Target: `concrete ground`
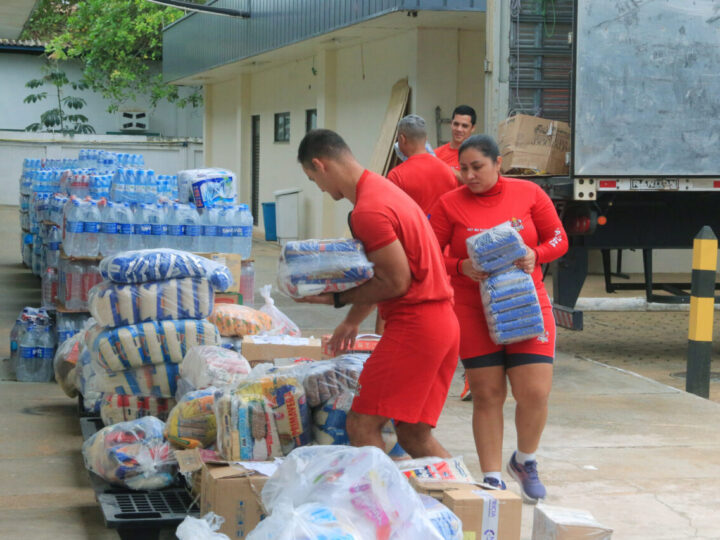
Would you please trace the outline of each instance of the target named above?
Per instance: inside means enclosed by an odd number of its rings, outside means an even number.
[[[694,397],[663,383],[685,384],[671,374],[684,369],[684,349],[687,338],[687,313],[586,313],[586,331],[578,333],[559,331],[555,378],[548,423],[538,455],[542,476],[549,490],[548,503],[589,510],[600,522],[615,529],[613,539],[720,539],[720,458],[720,404]],[[0,430],[6,442],[0,446],[0,538],[57,539],[101,539],[118,537],[103,527],[101,515],[93,497],[79,450],[82,443],[74,403],[54,384],[25,384],[0,380]],[[39,283],[20,264],[16,208],[0,207],[0,230],[6,232],[6,242],[0,244],[0,357],[8,356],[8,332],[23,305],[38,305]],[[458,401],[462,381],[458,370],[436,434],[454,455],[463,455],[474,475],[480,475],[470,428],[472,403]],[[329,332],[343,315],[331,307],[300,305],[276,294],[277,303],[309,336]],[[273,281],[278,247],[258,241],[255,246],[257,285]],[[506,405],[505,458],[514,449],[513,402],[511,397]],[[530,539],[533,506],[523,505],[522,539]],[[601,296],[598,280],[591,279],[583,295]],[[517,485],[509,480],[508,487],[517,492]]]

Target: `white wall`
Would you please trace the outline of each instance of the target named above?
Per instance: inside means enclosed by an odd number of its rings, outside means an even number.
[[[3,175],[0,181],[0,205],[19,205],[19,180],[22,170],[23,158],[76,158],[80,148],[98,148],[113,151],[143,154],[147,167],[153,169],[159,174],[176,174],[179,170],[202,167],[203,163],[202,144],[200,140],[165,140],[140,136],[86,135],[76,135],[72,137],[54,136],[50,134],[20,133],[16,132],[0,131],[0,161],[3,165]]]
[[[0,86],[0,130],[22,130],[31,123],[38,122],[42,113],[56,105],[56,98],[53,93],[54,87],[47,85],[37,89],[25,88],[26,81],[42,78],[41,68],[44,64],[43,56],[0,52],[0,72],[2,79]],[[156,109],[151,110],[148,98],[141,97],[136,102],[124,104],[123,108],[137,108],[150,111],[150,126],[149,131],[167,137],[202,137],[202,126],[203,112],[202,107],[195,109],[188,107],[183,109],[166,102],[161,102]],[[119,121],[117,113],[110,114],[106,111],[110,103],[98,93],[87,91],[74,91],[68,85],[64,89],[67,95],[79,96],[86,100],[87,105],[78,112],[87,116],[96,133],[102,134],[119,131]],[[80,63],[69,62],[62,67],[71,81],[78,81],[81,77]],[[49,96],[40,102],[27,104],[22,102],[26,95],[46,90]],[[181,88],[180,93],[187,93],[188,89]]]

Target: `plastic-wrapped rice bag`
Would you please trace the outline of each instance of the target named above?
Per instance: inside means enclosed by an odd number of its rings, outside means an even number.
[[[107,257],[100,262],[99,269],[103,278],[117,283],[140,283],[178,278],[193,277],[206,277],[217,291],[227,290],[233,283],[233,277],[226,265],[183,251],[165,248],[142,250],[121,252]]]
[[[510,222],[505,222],[497,226],[467,238],[466,243],[468,255],[475,269],[489,273],[493,273],[511,266],[514,261],[526,255],[527,249],[520,235],[512,226]]]
[[[133,420],[147,416],[152,416],[164,421],[175,404],[175,400],[168,398],[159,398],[147,396],[117,395],[119,394],[103,394],[100,406],[100,415],[105,426]]]
[[[273,323],[272,318],[267,314],[247,306],[232,304],[217,304],[209,319],[213,323],[218,327],[219,331],[222,336],[239,336],[254,335],[266,332],[271,330]]]
[[[176,395],[179,369],[179,364],[156,364],[115,372],[108,372],[91,361],[93,368],[93,377],[86,387],[91,391],[103,394],[108,393],[123,395],[147,396],[163,398],[172,398]],[[87,397],[87,393],[82,394]]]
[[[154,417],[148,416],[143,418],[106,427],[94,434],[83,443],[82,452],[86,468],[112,484],[131,488],[136,490],[145,489],[158,489],[170,485],[174,480],[176,469],[176,463],[169,444],[163,438],[164,422]]]
[[[284,246],[281,254],[278,271],[278,283],[280,290],[292,297],[297,298],[347,290],[358,286],[373,277],[373,265],[367,260],[362,243],[353,239],[338,239],[336,240],[313,240],[291,241]]]
[[[92,288],[89,294],[89,309],[92,315],[100,325],[108,327],[125,326],[149,321],[177,319],[203,319],[211,314],[214,302],[214,290],[207,278],[179,278],[138,284],[120,284],[104,281]]]
[[[214,407],[216,388],[211,387],[190,392],[184,396],[171,411],[165,426],[165,435],[172,444],[184,448],[204,448],[216,441],[216,418],[214,412]]]

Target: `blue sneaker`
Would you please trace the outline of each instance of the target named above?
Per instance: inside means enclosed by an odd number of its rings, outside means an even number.
[[[528,504],[535,504],[546,496],[546,489],[538,477],[537,466],[537,461],[528,461],[523,464],[516,462],[516,454],[514,451],[507,465],[507,472],[520,484],[523,498]]]
[[[505,482],[497,479],[498,478],[492,477],[484,477],[483,482],[484,483],[489,485],[499,490],[506,490],[506,486]]]

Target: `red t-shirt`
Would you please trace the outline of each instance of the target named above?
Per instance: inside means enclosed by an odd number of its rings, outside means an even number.
[[[458,149],[454,149],[450,147],[450,143],[447,143],[439,147],[434,150],[436,157],[448,165],[452,168],[456,170],[460,170],[459,163],[459,156]]]
[[[357,183],[356,201],[350,220],[353,235],[362,242],[367,253],[383,248],[397,239],[404,248],[408,261],[412,277],[411,287],[404,296],[379,303],[380,314],[385,320],[394,309],[402,306],[430,301],[448,300],[452,298],[453,292],[445,268],[437,240],[428,220],[418,205],[404,192],[385,178],[366,169]]]
[[[457,181],[452,171],[439,159],[427,153],[412,155],[404,162],[392,169],[388,174],[387,178],[399,187],[417,203],[426,215],[429,213],[430,209],[437,201],[441,195],[457,187]]]
[[[534,249],[537,255],[536,266],[532,275],[537,289],[543,289],[541,265],[561,257],[568,250],[568,239],[551,199],[537,184],[529,181],[500,177],[495,186],[485,193],[474,195],[465,185],[442,196],[431,212],[430,222],[442,249],[449,245],[449,252],[445,256],[446,269],[451,276],[451,281],[456,290],[456,302],[474,297],[458,291],[473,291],[477,296],[478,284],[458,271],[458,261],[468,258],[466,243],[467,238],[509,220],[520,234],[526,245]]]

